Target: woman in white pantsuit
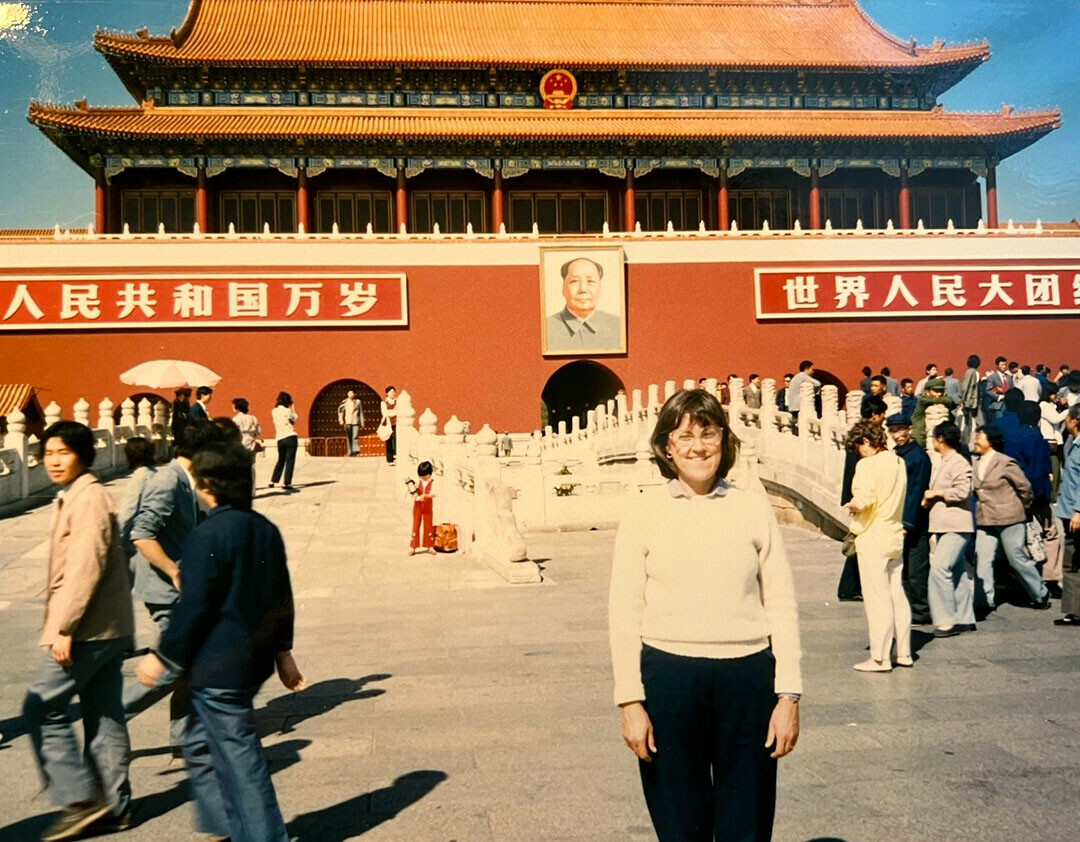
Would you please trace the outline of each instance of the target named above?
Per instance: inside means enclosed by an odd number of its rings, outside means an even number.
[[[886,433],[882,427],[870,421],[860,421],[853,426],[847,437],[846,446],[860,455],[852,485],[853,498],[845,507],[855,515],[849,528],[855,536],[864,605],[869,628],[870,658],[853,666],[857,670],[867,672],[889,672],[895,665],[890,655],[895,642],[896,651],[895,663],[902,666],[912,666],[910,642],[911,612],[902,584],[902,554],[904,539],[902,516],[905,501],[907,478],[904,461],[887,450]]]

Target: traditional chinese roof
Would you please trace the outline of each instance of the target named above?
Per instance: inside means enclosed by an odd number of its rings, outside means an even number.
[[[37,402],[33,386],[29,384],[0,384],[0,417],[6,417],[17,409],[24,412],[32,403]]]
[[[97,32],[95,45],[105,56],[193,66],[434,66],[619,68],[803,68],[908,71],[966,64],[973,67],[990,57],[988,44],[918,46],[879,29],[854,0],[192,0],[184,25],[166,37],[151,37],[144,29],[136,34]]]
[[[353,141],[365,139],[409,140],[518,140],[617,141],[626,140],[809,141],[839,139],[971,141],[996,146],[1001,157],[1019,150],[1061,124],[1058,110],[1032,112],[950,113],[938,107],[931,111],[631,110],[456,109],[420,108],[217,107],[113,108],[67,107],[33,103],[28,119],[51,135],[58,131],[90,136],[132,140],[199,139],[203,141],[257,140]]]

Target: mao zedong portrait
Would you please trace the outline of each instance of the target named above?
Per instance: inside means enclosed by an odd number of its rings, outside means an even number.
[[[586,257],[571,258],[561,266],[562,289],[565,305],[559,312],[547,318],[546,326],[547,352],[574,351],[620,351],[623,345],[620,318],[613,314],[597,309],[604,272],[602,265]]]

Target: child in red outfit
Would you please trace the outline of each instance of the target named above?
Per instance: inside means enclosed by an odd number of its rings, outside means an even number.
[[[415,555],[422,544],[428,553],[434,554],[433,498],[435,494],[433,487],[433,467],[430,462],[424,461],[419,464],[417,468],[419,483],[412,488],[412,493],[414,497],[413,512],[413,522],[410,548],[410,555]]]

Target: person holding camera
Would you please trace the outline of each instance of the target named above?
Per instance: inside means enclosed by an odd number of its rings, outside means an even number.
[[[413,522],[410,546],[410,556],[415,555],[422,548],[429,554],[435,554],[435,538],[433,520],[433,499],[435,495],[433,484],[433,467],[430,461],[424,461],[417,466],[418,484],[410,478],[407,483],[414,500],[413,507]]]

